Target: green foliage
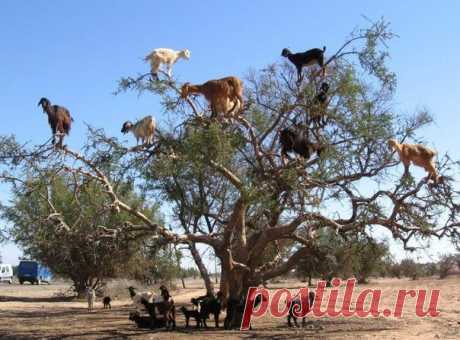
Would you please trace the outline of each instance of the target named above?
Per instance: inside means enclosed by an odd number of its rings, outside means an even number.
[[[430,262],[428,263],[422,264],[422,276],[426,277],[430,277],[436,275],[438,272],[438,267],[437,263]]]
[[[125,264],[128,276],[148,284],[155,283],[167,283],[169,287],[175,279],[187,276],[186,271],[183,271],[180,265],[180,261],[182,256],[181,252],[177,250],[171,245],[159,240],[148,240],[142,243],[141,249],[130,261]]]
[[[2,217],[10,222],[13,226],[10,232],[11,236],[22,248],[26,256],[40,261],[46,265],[56,274],[72,280],[77,292],[81,293],[87,285],[98,286],[107,278],[121,274],[120,269],[138,249],[135,241],[121,235],[114,237],[105,237],[102,227],[107,228],[123,228],[125,222],[133,221],[127,213],[114,214],[108,203],[107,197],[100,185],[93,181],[61,176],[54,177],[50,175],[49,179],[33,180],[29,181],[14,191],[12,203],[9,207],[4,206]],[[119,185],[120,196],[135,206],[143,206],[142,202],[128,185]],[[143,209],[146,214],[154,218],[154,210]],[[59,216],[63,223],[57,223],[51,216]],[[53,212],[58,210],[59,214]]]
[[[447,277],[456,264],[458,264],[458,254],[457,256],[453,255],[444,255],[440,257],[439,266],[439,275],[440,279],[443,279]]]
[[[366,283],[369,276],[376,273],[380,273],[389,253],[388,245],[384,242],[379,242],[370,237],[366,234],[359,234],[351,238],[343,238],[331,232],[321,234],[319,241],[319,251],[314,256],[301,260],[297,268],[297,272],[300,276],[319,277],[329,281],[334,277],[339,276],[346,278],[353,276],[357,278],[358,283]]]
[[[421,271],[421,266],[413,260],[411,259],[403,259],[399,265],[400,266],[401,274],[406,277],[410,278],[413,280],[417,280],[420,276],[422,272]]]
[[[165,244],[203,244],[219,257],[231,298],[240,299],[251,284],[259,284],[291,270],[303,255],[313,253],[311,263],[305,263],[305,272],[314,270],[323,278],[354,275],[363,282],[386,261],[386,246],[363,233],[367,226],[382,226],[409,248],[411,238],[437,236],[449,237],[458,241],[458,194],[451,185],[452,161],[447,157],[438,159],[438,170],[444,182],[430,187],[425,180],[399,176],[402,166],[387,142],[389,137],[404,141],[417,140],[417,130],[432,121],[425,109],[410,116],[403,116],[394,111],[393,98],[397,79],[387,66],[388,54],[387,41],[395,36],[384,19],[354,32],[338,51],[328,51],[328,103],[320,113],[328,123],[321,127],[312,118],[319,112],[315,97],[323,80],[313,68],[304,68],[304,82],[297,84],[295,70],[291,63],[272,64],[259,71],[249,73],[244,82],[245,107],[241,117],[211,119],[207,103],[202,96],[180,98],[180,84],[171,78],[153,82],[148,74],[120,80],[119,91],[132,90],[158,96],[165,114],[172,116],[171,125],[165,127],[162,120],[152,146],[128,147],[115,137],[106,136],[102,129],[88,129],[88,138],[80,154],[68,149],[58,150],[42,146],[30,149],[5,136],[0,146],[0,160],[6,159],[4,180],[11,184],[18,200],[12,203],[20,213],[21,231],[14,237],[36,254],[48,247],[49,240],[69,241],[72,235],[88,235],[100,225],[107,226],[120,250],[140,252],[135,275],[161,279],[173,277],[179,268],[176,252]],[[325,148],[319,157],[313,155],[308,159],[297,158],[286,165],[280,159],[280,131],[295,124],[303,129],[310,141]],[[81,185],[98,182],[83,199],[89,203],[83,211],[74,198],[75,188],[63,184],[59,190],[48,191],[50,172],[67,173],[64,182],[76,175]],[[147,207],[147,200],[171,211],[167,225],[155,222]],[[133,240],[149,236],[153,238],[139,247],[124,247]],[[37,188],[25,197],[29,189],[17,182],[29,182]],[[28,239],[41,241],[38,247],[28,246]],[[14,211],[8,211],[12,223],[16,216]],[[306,231],[305,240],[298,236]],[[48,195],[54,206],[50,207]]]

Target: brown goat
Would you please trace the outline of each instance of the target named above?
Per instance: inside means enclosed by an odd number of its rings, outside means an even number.
[[[181,89],[181,98],[186,99],[190,93],[202,93],[210,105],[212,113],[211,117],[214,118],[218,113],[229,114],[238,109],[237,115],[241,113],[243,109],[243,86],[242,82],[239,78],[232,76],[231,76],[220,79],[207,81],[206,83],[199,85],[193,85],[189,83],[184,84]],[[228,108],[229,102],[234,106],[230,109]]]
[[[47,98],[43,97],[39,100],[38,106],[42,106],[43,110],[48,116],[48,121],[52,131],[53,136],[52,140],[52,144],[55,145],[56,141],[56,135],[59,135],[59,140],[58,147],[63,148],[63,143],[64,135],[68,135],[70,131],[72,122],[73,120],[71,116],[69,111],[64,107],[56,105],[51,105],[51,102]]]
[[[436,183],[437,183],[439,179],[435,165],[434,158],[437,153],[433,150],[429,148],[419,144],[403,144],[399,143],[394,139],[390,139],[388,142],[389,147],[394,150],[398,152],[400,158],[404,165],[405,169],[404,175],[407,175],[409,172],[409,167],[411,162],[415,165],[424,168],[428,173],[428,180],[431,179]]]

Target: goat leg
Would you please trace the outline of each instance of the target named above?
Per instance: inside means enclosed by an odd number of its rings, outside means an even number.
[[[404,172],[403,176],[405,177],[409,175],[409,163],[405,162],[404,163]]]
[[[302,66],[300,65],[301,66],[296,65],[297,71],[297,84],[300,84],[302,80]]]
[[[62,150],[63,148],[63,146],[64,134],[61,134],[59,144],[59,146]]]
[[[288,315],[287,319],[288,323],[288,327],[292,327],[291,319],[291,315]]]
[[[297,328],[299,327],[299,326],[297,322],[297,317],[293,316],[294,323]]]
[[[217,314],[214,315],[215,319],[215,324],[216,328],[219,328],[219,315]]]
[[[214,103],[212,103],[210,104],[211,112],[211,118],[215,118],[217,115],[217,111],[216,107]]]
[[[289,157],[285,149],[282,149],[281,152],[281,157],[283,165],[286,166],[287,164],[287,159],[289,159]]]

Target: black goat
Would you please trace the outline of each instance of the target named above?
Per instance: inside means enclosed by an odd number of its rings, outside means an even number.
[[[238,319],[238,316],[242,316],[244,312],[246,302],[246,298],[244,297],[239,300],[230,298],[229,298],[227,302],[227,313],[224,322],[224,328],[229,329],[233,328],[234,324],[234,319]],[[258,294],[253,301],[254,307],[258,307],[258,305],[262,302],[263,298],[262,294]],[[252,331],[252,327],[251,323],[249,327]]]
[[[215,296],[211,294],[200,296],[196,298],[192,298],[191,301],[192,304],[200,308],[200,313],[202,320],[203,324],[207,329],[206,319],[208,319],[210,314],[214,315],[215,324],[217,329],[219,326],[219,315],[222,309],[222,305],[223,295],[220,291]]]
[[[287,58],[296,66],[297,72],[297,80],[299,84],[302,80],[302,68],[305,66],[309,66],[314,64],[318,64],[322,69],[322,74],[324,78],[326,71],[324,60],[324,54],[326,47],[324,46],[322,50],[318,48],[311,49],[304,52],[296,53],[292,53],[289,49],[285,48],[282,51],[281,55]]]
[[[200,312],[197,310],[187,310],[184,305],[180,309],[183,314],[184,314],[186,321],[186,328],[190,327],[189,326],[189,322],[190,318],[194,318],[196,322],[196,327],[198,328],[202,326],[202,318]]]
[[[315,98],[316,101],[324,104],[327,100],[327,94],[330,88],[328,83],[324,82],[321,85],[320,90]]]
[[[165,327],[169,328],[170,327],[174,329],[176,327],[175,316],[175,309],[174,302],[171,298],[169,301],[158,302],[154,302],[150,303],[146,299],[142,298],[140,302],[143,304],[148,313],[154,321],[156,327]],[[156,312],[157,307],[159,312],[164,317],[157,317]]]
[[[168,289],[167,290],[166,286],[162,285],[158,288],[160,289],[160,294],[163,298],[165,303],[166,302],[169,301],[170,297],[171,299],[171,294],[170,296]]]
[[[329,84],[324,81],[321,85],[320,89],[314,99],[312,107],[312,111],[310,113],[311,121],[315,122],[318,126],[323,125],[323,127],[326,123],[325,117],[328,98]]]
[[[292,301],[291,304],[287,318],[288,326],[292,328],[291,319],[295,320],[294,321],[294,323],[296,327],[298,327],[297,318],[294,314],[294,308],[300,310],[301,306],[301,302],[300,297],[298,297]],[[308,298],[309,299],[309,303],[307,307],[307,312],[312,308],[315,298],[315,293],[311,291],[310,290]],[[302,326],[305,326],[305,321],[306,317],[302,317]]]
[[[56,141],[56,135],[59,135],[59,140],[58,147],[63,148],[63,143],[64,135],[68,135],[70,131],[73,120],[71,116],[69,111],[64,107],[56,105],[51,105],[51,102],[47,98],[43,97],[39,100],[38,106],[42,106],[43,110],[48,116],[48,121],[52,131],[52,144],[55,145]]]
[[[111,309],[111,297],[109,296],[105,296],[103,299],[103,308],[106,309]]]
[[[299,125],[295,125],[284,129],[280,131],[281,156],[284,165],[286,165],[286,158],[289,158],[288,152],[294,152],[308,160],[311,156],[315,151],[319,157],[324,147],[318,143],[313,143],[309,141],[307,128]]]
[[[133,312],[130,312],[129,316],[129,320],[134,321],[136,324],[138,328],[156,329],[154,322],[150,316],[142,316],[136,311]]]
[[[210,314],[214,315],[215,327],[218,328],[219,326],[219,315],[221,311],[222,307],[223,294],[219,291],[216,296],[208,296],[200,302],[200,314],[202,318],[204,326],[207,328],[206,319],[208,319]]]

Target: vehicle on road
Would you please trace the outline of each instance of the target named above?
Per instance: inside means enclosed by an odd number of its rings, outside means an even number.
[[[9,264],[0,264],[0,282],[7,282],[10,284],[12,283],[13,279],[13,269],[11,265]]]
[[[52,276],[50,270],[46,267],[40,264],[36,261],[24,261],[20,261],[18,268],[17,275],[20,284],[23,284],[25,282],[29,282],[32,284],[39,284],[43,282],[50,283]]]

